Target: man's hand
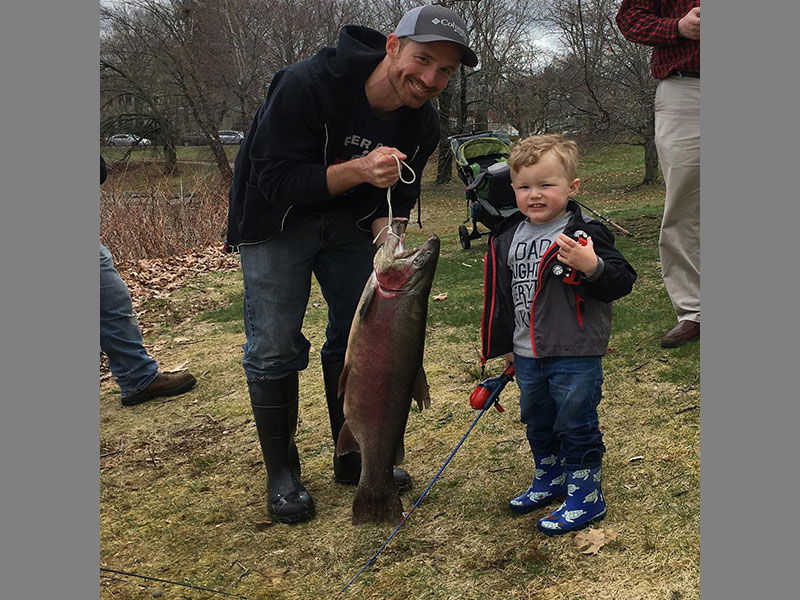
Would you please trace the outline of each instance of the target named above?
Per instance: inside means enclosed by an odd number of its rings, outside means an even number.
[[[591,276],[597,267],[597,256],[594,251],[591,237],[587,237],[585,247],[577,241],[561,232],[555,241],[559,246],[558,260],[564,264],[583,273],[587,276]]]
[[[685,38],[695,40],[700,40],[700,28],[701,24],[700,11],[700,7],[694,7],[678,21],[678,30],[680,35]]]
[[[394,155],[401,161],[407,158],[405,154],[393,147],[382,146],[371,151],[368,155],[337,164],[329,166],[326,173],[329,195],[336,196],[363,183],[369,183],[380,188],[386,188],[395,184],[399,178],[399,170]]]
[[[396,148],[383,146],[372,150],[368,155],[355,160],[360,162],[360,167],[363,173],[365,182],[369,183],[379,188],[387,188],[392,186],[399,180],[400,170],[398,167],[398,163],[393,156],[402,161],[408,157]]]

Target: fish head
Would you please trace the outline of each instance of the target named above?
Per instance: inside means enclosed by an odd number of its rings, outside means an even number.
[[[374,260],[374,270],[377,283],[382,291],[392,293],[398,293],[430,289],[438,260],[440,248],[440,240],[435,234],[431,235],[424,244],[413,248],[405,248],[405,230],[408,223],[407,219],[392,219],[390,232],[383,245],[377,250]]]

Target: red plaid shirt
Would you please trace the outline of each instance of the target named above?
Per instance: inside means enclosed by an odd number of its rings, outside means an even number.
[[[691,40],[678,36],[678,21],[693,8],[700,5],[700,0],[623,0],[616,16],[616,22],[622,34],[630,41],[654,47],[651,58],[651,71],[654,78],[661,79],[666,78],[673,70],[700,71],[699,40]]]

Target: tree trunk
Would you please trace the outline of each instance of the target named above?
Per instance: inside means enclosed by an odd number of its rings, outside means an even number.
[[[655,140],[655,116],[653,113],[648,122],[648,128],[645,136],[644,151],[645,174],[641,185],[653,185],[658,183],[658,177],[660,168]]]
[[[213,139],[209,145],[213,153],[220,173],[224,179],[229,183],[232,179],[232,172],[229,161],[222,145],[217,139]]]
[[[458,133],[467,133],[466,129],[467,113],[467,80],[466,67],[462,64],[460,67],[460,84],[459,88],[460,92],[459,101],[458,127],[459,129]]]
[[[164,171],[166,175],[172,175],[176,173],[178,166],[176,150],[173,139],[170,136],[163,146],[163,153],[165,162]]]
[[[436,184],[442,184],[449,183],[452,179],[452,159],[448,137],[452,134],[450,122],[450,115],[453,97],[452,87],[449,84],[440,95],[438,99],[439,107],[439,119],[441,134],[438,151]]]
[[[646,142],[644,147],[645,151],[644,164],[645,162],[645,174],[643,182],[643,185],[653,185],[658,183],[660,167],[654,138],[650,138]]]

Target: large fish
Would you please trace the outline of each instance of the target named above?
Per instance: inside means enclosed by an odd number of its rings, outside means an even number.
[[[352,524],[396,522],[402,518],[402,505],[393,476],[393,466],[401,462],[404,455],[403,440],[412,397],[417,401],[421,410],[431,404],[422,364],[429,293],[439,256],[440,240],[432,234],[423,245],[408,250],[403,246],[407,220],[394,219],[387,240],[376,252],[373,273],[366,284],[351,326],[343,371],[339,383],[339,391],[344,394],[344,411],[346,420],[338,439],[336,454],[360,450],[362,469],[353,504]]]

